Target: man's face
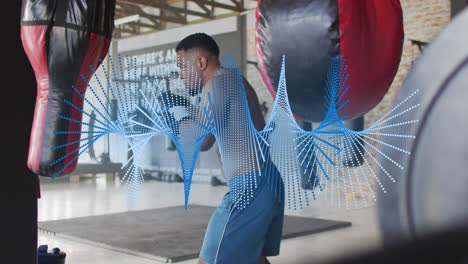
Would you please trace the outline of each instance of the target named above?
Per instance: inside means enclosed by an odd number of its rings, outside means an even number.
[[[180,77],[184,82],[185,86],[189,89],[189,93],[192,95],[198,94],[201,90],[201,76],[203,72],[198,66],[196,62],[197,57],[196,50],[178,50],[177,53],[177,64],[180,70]]]

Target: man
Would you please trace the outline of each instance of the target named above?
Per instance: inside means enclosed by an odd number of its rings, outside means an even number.
[[[276,197],[268,186],[266,178],[271,175],[263,175],[264,177],[258,181],[258,186],[252,199],[245,208],[241,210],[236,207],[235,201],[229,198],[228,192],[213,215],[207,228],[203,244],[201,249],[199,263],[207,264],[224,263],[243,263],[262,264],[269,263],[266,257],[278,255],[280,246],[284,214],[284,202]],[[229,91],[220,91],[220,89],[240,89],[241,85],[219,85],[221,75],[227,70],[221,69],[219,58],[219,48],[213,38],[203,33],[196,33],[185,38],[176,47],[179,67],[181,68],[181,80],[191,78],[190,83],[200,83],[202,88],[188,85],[192,94],[201,92],[215,95],[229,94]],[[224,133],[231,133],[232,135],[217,138],[223,142],[218,142],[219,147],[230,145],[242,145],[251,134],[243,131],[248,131],[246,122],[237,111],[230,111],[222,121],[225,125]],[[237,178],[236,175],[242,175],[256,170],[254,165],[246,165],[245,156],[252,156],[256,153],[250,153],[241,147],[241,151],[236,151],[234,146],[222,152],[224,174],[231,175],[227,181]],[[242,77],[251,118],[256,129],[261,131],[265,124],[258,98],[255,92],[246,79]],[[202,152],[210,149],[216,140],[214,135],[208,134],[201,145]],[[226,105],[235,104],[235,99],[225,95],[220,101],[225,101]],[[278,178],[278,171],[273,169],[270,173]],[[192,80],[196,75],[197,81]],[[227,108],[223,104],[223,109]]]

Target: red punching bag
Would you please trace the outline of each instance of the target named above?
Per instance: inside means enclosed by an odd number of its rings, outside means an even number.
[[[28,160],[28,167],[36,173],[42,176],[58,176],[72,172],[76,167],[79,152],[75,150],[79,147],[80,133],[71,134],[67,133],[58,134],[57,131],[81,131],[82,112],[70,105],[70,103],[82,109],[83,99],[73,90],[73,86],[84,95],[87,85],[80,74],[84,75],[85,80],[89,81],[94,73],[92,69],[97,69],[101,61],[107,55],[114,27],[114,20],[115,0],[23,0],[21,26],[21,37],[24,49],[35,73],[37,85],[37,93],[34,118],[31,133]],[[62,116],[70,119],[59,118]]]
[[[379,103],[389,88],[397,71],[401,57],[404,37],[402,11],[399,0],[259,0],[256,12],[256,43],[259,66],[262,77],[271,93],[275,95],[280,73],[282,55],[286,55],[286,76],[289,100],[292,110],[298,119],[316,122],[321,122],[325,114],[324,104],[325,82],[331,57],[340,55],[348,67],[350,89],[342,100],[343,102],[349,99],[349,103],[340,111],[340,115],[351,119],[364,115]]]

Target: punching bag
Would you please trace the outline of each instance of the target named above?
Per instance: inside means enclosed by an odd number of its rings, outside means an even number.
[[[37,93],[35,111],[30,140],[28,159],[28,165],[29,169],[41,176],[63,175],[71,172],[75,169],[78,160],[80,133],[70,134],[58,134],[57,131],[81,131],[82,113],[64,100],[79,108],[83,107],[83,99],[74,91],[73,86],[84,94],[87,87],[85,80],[89,81],[102,60],[107,55],[114,27],[114,20],[115,0],[22,0],[21,36],[23,47],[34,70],[37,84]],[[59,116],[70,118],[64,119]]]
[[[304,121],[321,122],[326,112],[324,105],[325,82],[331,58],[339,54],[348,66],[350,88],[341,102],[349,99],[349,103],[340,111],[340,115],[350,119],[360,117],[369,111],[379,103],[388,90],[397,71],[401,57],[404,36],[402,12],[399,0],[259,0],[256,12],[256,45],[259,69],[269,91],[275,96],[280,74],[282,55],[286,55],[286,72],[288,96],[292,110],[297,118]]]

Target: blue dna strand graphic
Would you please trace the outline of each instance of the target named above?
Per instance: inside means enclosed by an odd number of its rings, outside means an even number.
[[[230,193],[230,197],[240,209],[247,207],[258,187],[266,187],[275,193],[279,201],[284,201],[290,209],[301,209],[320,197],[334,205],[347,208],[365,206],[376,199],[375,191],[386,191],[379,178],[382,174],[395,181],[378,160],[383,158],[389,160],[400,169],[404,168],[384,153],[389,149],[395,150],[404,155],[410,155],[409,151],[385,142],[385,137],[415,138],[413,135],[405,135],[395,132],[398,127],[417,124],[418,120],[405,120],[405,114],[420,105],[409,105],[417,90],[363,131],[353,131],[343,124],[347,117],[339,114],[349,102],[345,95],[349,90],[347,65],[339,56],[332,58],[325,86],[325,119],[311,131],[304,130],[297,124],[290,107],[287,92],[287,80],[284,55],[276,96],[270,116],[262,130],[256,129],[252,120],[245,90],[245,81],[235,60],[228,55],[223,59],[215,77],[208,83],[203,83],[194,69],[181,62],[182,68],[177,72],[170,71],[169,66],[156,74],[148,73],[148,67],[126,56],[124,65],[122,58],[118,56],[118,65],[110,58],[110,73],[103,64],[100,68],[105,79],[101,80],[95,70],[94,78],[97,85],[88,84],[88,97],[73,89],[86,102],[82,108],[67,102],[92,120],[92,124],[77,120],[72,121],[82,123],[83,131],[59,132],[55,133],[78,133],[88,136],[80,140],[81,145],[72,152],[82,154],[96,141],[109,134],[115,134],[123,138],[129,145],[130,157],[123,166],[125,173],[121,180],[129,192],[129,197],[134,197],[143,180],[142,162],[145,148],[154,136],[165,135],[174,143],[179,157],[183,175],[185,208],[188,206],[193,174],[200,148],[209,137],[213,137],[219,148],[223,170]],[[343,160],[355,161],[363,158],[362,166],[344,166]],[[304,183],[312,188],[303,188]],[[67,116],[59,117],[70,120]]]

